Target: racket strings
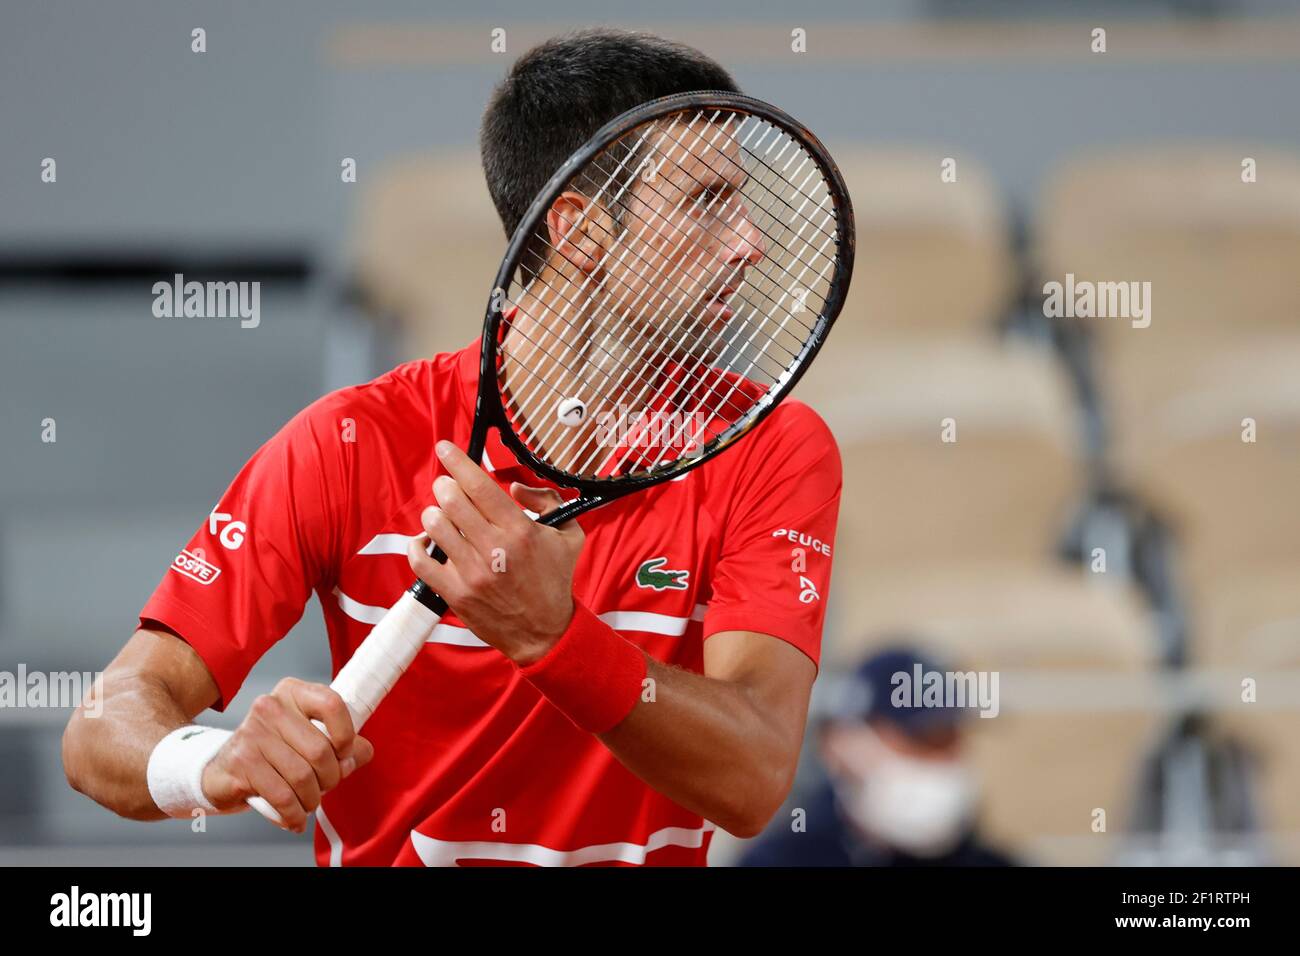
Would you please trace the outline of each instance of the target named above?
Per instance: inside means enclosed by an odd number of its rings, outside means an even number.
[[[641,376],[642,381],[643,381],[648,385],[654,385],[654,380],[645,376]],[[627,363],[620,361],[618,363],[622,368],[627,368]],[[543,350],[545,353],[554,357],[552,353],[547,349],[543,346]],[[611,353],[606,349],[601,346],[602,350],[606,352],[606,354],[612,356],[613,353]],[[735,406],[735,410],[739,412],[743,410],[740,406]],[[571,304],[573,300],[569,299],[565,299],[565,301]],[[554,335],[557,334],[553,332],[550,334]],[[790,353],[793,358],[794,353]],[[565,297],[559,296],[563,299]]]
[[[736,421],[743,413],[743,407],[731,398],[740,383],[733,382],[731,389],[724,394],[715,388],[712,392],[713,400],[700,399],[700,404],[708,403],[712,406],[711,415],[721,415],[728,421]],[[677,366],[678,374],[674,402],[684,403],[683,394],[703,395],[706,391],[699,387],[705,377],[678,362]],[[663,361],[652,376],[642,375],[633,379],[633,383],[642,382],[642,387],[635,397],[638,400],[644,398],[647,390],[656,390],[659,383],[664,380],[666,361]],[[624,409],[632,402],[627,388],[623,388],[623,398],[617,400],[607,389],[604,393],[605,400],[610,407],[621,403]],[[539,437],[542,444],[549,444],[550,435],[544,435]],[[590,388],[591,377],[586,375],[585,380]],[[712,387],[717,383],[703,383],[708,387]],[[606,354],[611,351],[608,347],[603,347]],[[723,373],[720,369],[717,374],[720,379]],[[687,370],[684,376],[680,373],[683,368]],[[594,456],[589,456],[589,463]]]
[[[818,231],[824,230],[827,221],[823,218],[820,223],[802,211],[809,202],[814,203],[814,208],[821,208],[828,194],[821,197],[805,196],[799,207],[793,206],[783,194],[771,188],[768,182],[759,175],[751,173],[747,178],[747,184],[756,186],[772,197],[772,203],[767,205],[755,202],[755,206],[770,217],[771,222],[779,229],[788,232],[799,222],[788,223],[776,214],[772,206],[778,203],[785,206],[791,220],[803,220],[801,229],[811,225]],[[670,163],[678,170],[688,176],[692,174],[669,156],[665,155],[662,160]],[[762,154],[750,151],[746,153],[768,169],[772,169],[762,159]],[[697,161],[711,172],[718,173],[722,171],[697,156]],[[805,183],[819,174],[820,170],[815,165],[805,179]],[[625,205],[620,205],[620,215],[636,215]],[[805,154],[801,169],[811,157]],[[579,175],[588,176],[584,169]],[[787,139],[787,148],[793,141]]]
[[[567,310],[574,300],[561,296],[567,303],[564,310],[560,311],[562,319]],[[626,303],[626,296],[624,296],[619,305],[627,305],[630,309],[631,305],[637,304],[635,302],[630,304]],[[594,300],[594,296],[600,291],[598,289],[588,296],[588,303]],[[616,364],[624,368],[628,367],[628,363],[625,361],[616,361]],[[643,259],[642,273],[644,273],[645,268],[651,264]],[[620,254],[620,260],[626,256],[627,249],[625,247]],[[606,187],[607,184],[602,184],[601,189],[596,193],[598,194],[602,193]],[[647,381],[648,384],[652,384],[653,380],[642,376],[643,380]],[[602,347],[602,350],[608,355],[612,356],[613,353],[609,352],[609,350]],[[643,232],[646,225],[646,223],[642,223],[642,230]],[[551,329],[552,335],[558,335],[555,331]],[[584,287],[589,283],[585,280],[582,287]],[[582,330],[585,334],[589,329],[585,328]],[[608,255],[602,258],[607,261]],[[610,252],[614,251],[612,244]],[[585,216],[586,210],[584,210],[583,216]],[[626,154],[625,156],[624,163],[626,160]],[[547,327],[543,326],[543,330]],[[550,354],[548,349],[547,352]],[[522,402],[518,404],[523,404]]]
[[[788,355],[790,355],[793,359],[797,353],[794,351],[790,349],[782,347],[784,351],[786,351]],[[771,297],[769,296],[764,292],[763,295],[767,298],[769,302],[772,301]],[[808,329],[806,326],[802,328],[806,333]],[[649,265],[648,261],[645,261],[643,258],[643,263],[644,261],[646,265]],[[734,212],[738,210],[733,210],[733,217],[731,218],[734,218]],[[774,304],[778,307],[779,307],[779,303]],[[569,299],[570,303],[573,301]]]
[[[757,294],[772,302],[772,296],[768,291],[747,276],[746,281]],[[772,278],[770,274],[770,267],[765,268],[760,264],[751,268],[762,278]],[[652,264],[638,253],[632,253],[648,266]],[[711,237],[716,237],[717,233],[704,227],[704,232]],[[788,252],[787,247],[783,244],[778,244],[778,248]],[[795,261],[802,262],[800,258],[792,253],[792,257]],[[567,224],[569,220],[561,216]],[[833,214],[829,217],[833,220]]]
[[[719,369],[715,372],[718,382],[707,383],[704,389],[698,388],[694,389],[695,394],[710,394],[714,396],[712,414],[725,414],[724,410],[730,405],[732,412],[740,412],[740,407],[731,398],[736,392],[741,384],[740,378],[733,380],[730,389],[718,399],[719,392],[716,387],[725,373],[725,369]],[[708,369],[700,368],[688,372],[684,386],[679,388],[679,392],[690,392],[690,386],[698,384],[707,378]],[[760,350],[748,364],[746,372],[755,365],[759,358],[764,357],[770,350],[774,340],[770,337],[764,343]],[[759,329],[754,329],[744,344],[750,346]],[[727,344],[732,347],[735,343],[735,337],[742,330],[734,329],[730,340]],[[660,460],[668,455],[669,448],[659,455]],[[733,414],[725,417],[733,422],[737,416]],[[652,380],[647,381],[658,381],[658,375]],[[755,396],[745,396],[752,400]],[[657,372],[664,371],[661,367]],[[786,351],[793,357],[793,353]],[[692,383],[691,378],[697,380]]]
[[[547,422],[546,400],[578,396],[590,406],[595,399],[607,408],[645,406],[671,388],[668,404],[688,412],[678,422],[722,420],[714,436],[757,412],[773,386],[787,379],[804,351],[812,328],[794,316],[807,309],[817,317],[829,294],[821,285],[837,260],[824,250],[836,241],[835,214],[826,204],[831,195],[819,163],[798,180],[811,155],[793,137],[769,123],[756,147],[776,128],[778,135],[765,152],[740,148],[741,161],[728,161],[749,174],[740,188],[716,190],[700,211],[708,215],[726,193],[731,212],[718,228],[673,222],[689,192],[665,215],[663,209],[671,200],[654,181],[666,165],[689,180],[692,172],[669,152],[660,155],[650,177],[634,176],[606,204],[620,209],[618,235],[610,237],[599,263],[570,296],[552,287],[542,296],[533,291],[547,269],[520,269],[519,294],[509,297],[519,310],[510,321],[509,336],[519,336],[551,363],[551,368],[536,367],[516,350],[511,365],[522,373],[503,394],[526,424],[521,437],[539,459],[581,476],[602,458],[602,448],[591,449],[576,467],[570,460],[588,444],[583,429],[569,429],[563,418]],[[621,139],[616,153],[579,171],[580,192],[602,196],[620,174],[647,168],[646,150],[656,151],[665,136],[649,148],[644,131],[630,147]],[[720,243],[739,260],[722,274],[725,289],[748,270],[725,300],[729,315],[718,326],[697,316],[700,295],[718,280],[701,266],[718,254],[705,250],[702,238]],[[659,264],[631,247],[649,230],[653,236],[681,232],[667,270],[638,290],[635,284]],[[743,209],[765,247],[761,258],[746,262],[721,234]],[[693,143],[676,142],[692,160],[717,177],[724,172],[694,151],[703,134],[696,133]],[[639,215],[625,196],[633,185],[660,204],[648,203],[651,217]],[[616,251],[621,265],[630,253],[642,270],[634,277],[605,268]],[[791,295],[790,279],[808,286],[797,308],[785,308],[785,318],[775,318]],[[636,321],[648,295],[658,307],[651,323]],[[655,468],[678,450],[668,441],[648,468]],[[577,311],[560,329],[547,320],[561,301],[560,320]],[[629,441],[616,472],[636,453],[635,442]],[[695,241],[694,253],[677,259],[682,243]],[[715,130],[712,144],[738,116],[734,114]],[[646,370],[646,352],[658,353],[658,366]],[[525,302],[540,302],[543,313],[534,317]],[[571,231],[594,205],[593,201],[569,227]],[[820,175],[820,187],[808,192],[808,184]],[[592,165],[601,172],[602,184],[591,174]],[[738,309],[729,306],[747,292]],[[756,368],[762,382],[748,378]],[[745,143],[762,124],[755,122]],[[661,300],[677,298],[667,309]],[[552,379],[558,368],[562,385]],[[684,124],[689,129],[701,114]]]
[[[718,411],[722,414],[727,407],[736,414],[726,417],[733,420],[745,411],[746,407],[730,400],[730,393],[718,401]],[[531,342],[538,347],[549,357],[556,360],[570,373],[576,373],[575,369],[558,359],[552,351],[544,345],[528,337]],[[619,368],[627,371],[628,367],[626,362],[619,359],[602,344],[596,344],[598,348],[614,359]],[[657,384],[657,378],[644,375],[635,376],[647,387],[652,387]],[[782,345],[778,347],[792,359],[797,358],[797,351]],[[727,344],[734,345],[734,339],[743,329],[737,325],[732,333],[733,339]],[[540,383],[553,395],[559,395],[548,382]],[[549,333],[554,337],[558,335],[553,331]]]
[[[741,385],[745,378],[739,377],[733,377],[732,387],[727,394],[723,395],[722,403],[728,403],[731,397]],[[753,367],[758,358],[762,358],[763,355],[766,355],[767,349],[771,346],[774,339],[771,338],[763,344],[763,348],[755,358],[751,361],[746,369],[742,369],[742,376],[750,370],[748,369]],[[753,342],[754,335],[758,333],[758,328],[751,333],[746,345]],[[659,455],[661,456],[652,464],[658,464],[659,461],[666,457],[667,451]],[[718,369],[719,381],[723,374],[723,369]]]
[[[721,404],[735,404],[730,402],[730,395],[735,393],[739,387],[741,383],[739,379],[733,381],[729,392],[724,396]],[[772,344],[771,340],[763,342],[763,348],[759,355],[765,354]],[[660,460],[667,455],[668,449],[660,455]],[[749,341],[752,341],[756,331],[750,335]],[[756,361],[750,361],[749,368],[754,365]],[[721,369],[718,373],[718,378],[721,379],[722,374]],[[715,390],[714,394],[717,394]]]
[[[819,198],[803,191],[803,187],[817,175],[819,168],[815,165],[813,171],[797,186],[793,184],[793,176],[787,174],[790,164],[802,156],[801,169],[812,156],[790,135],[769,123],[755,121],[755,128],[766,127],[767,132],[776,131],[785,141],[782,151],[770,161],[765,156],[770,152],[770,148],[762,154],[750,149],[747,153],[748,157],[772,174],[772,179],[780,181],[789,187],[786,191],[794,194],[794,198],[801,198],[816,204],[820,202]],[[796,218],[802,217],[802,213],[792,205],[785,195],[773,192],[774,199],[788,207]],[[791,145],[796,150],[779,172],[773,164],[777,163]],[[717,168],[712,166],[701,155],[693,157],[712,172],[718,172]],[[666,155],[662,158],[677,163]],[[732,114],[733,118],[743,114]],[[712,117],[709,122],[715,122]],[[755,119],[750,116],[747,120]],[[637,164],[639,169],[642,164]]]
[[[625,151],[623,159],[616,165],[615,174],[617,169],[625,165],[629,157],[636,155],[637,150],[634,149]],[[560,317],[563,318],[574,299],[569,299],[561,295],[560,297],[566,302],[565,308],[561,310]],[[604,192],[608,187],[609,181],[601,185],[600,189],[596,191],[595,196],[602,196]],[[547,391],[555,392],[557,390],[548,382],[542,381],[541,384],[545,387]],[[511,403],[516,405],[517,408],[521,408],[527,402],[512,398]],[[591,276],[588,276],[579,289],[580,293],[589,284]],[[554,360],[554,355],[542,345],[542,351]],[[631,367],[625,362],[615,362],[626,370]],[[588,296],[587,302],[590,303],[599,290],[597,290]],[[568,370],[572,373],[573,369],[561,361],[559,364],[564,368]],[[526,337],[528,341],[535,345],[539,344],[530,337]],[[613,353],[602,347],[602,351],[605,351],[607,355],[612,356]],[[558,339],[558,333],[552,329],[551,334]],[[588,210],[584,209],[580,219],[585,217]],[[544,331],[547,331],[547,326],[544,324],[539,327]],[[602,263],[608,259],[608,254],[602,258]],[[642,136],[639,142],[644,142],[644,136]],[[590,329],[584,328],[582,331],[585,333]],[[528,280],[533,282],[536,277],[533,277]],[[627,252],[625,248],[621,257]],[[534,378],[542,378],[539,376],[533,375]],[[526,371],[531,372],[531,369],[526,369]],[[663,138],[661,135],[660,141],[661,143]],[[676,120],[673,121],[675,126]],[[610,250],[612,253],[612,245]],[[565,343],[561,342],[562,346]],[[526,310],[524,310],[526,315]]]
[[[800,227],[800,233],[810,224],[821,236],[834,235],[833,231],[825,232],[825,226],[834,221],[833,209],[818,222],[811,217],[803,215],[802,208],[811,200],[820,211],[827,212],[825,204],[830,195],[827,189],[820,197],[816,197],[805,195],[805,202],[796,208],[786,203],[787,207],[795,211],[804,221],[804,225]],[[773,211],[770,204],[755,200],[751,205],[766,215],[775,226],[786,232],[792,231]],[[751,174],[746,182],[755,184],[778,201],[785,202],[784,197],[760,177]],[[781,249],[790,251],[788,247],[768,230],[763,230],[766,240]],[[671,163],[685,174],[690,175],[688,171],[669,155],[665,153],[663,160]],[[820,174],[820,169],[815,165],[804,179],[804,183]],[[761,161],[764,154],[748,149],[746,155]],[[696,158],[712,172],[720,171],[701,157]],[[804,238],[800,235],[796,234],[802,244],[806,245],[813,241],[812,237]],[[753,267],[760,273],[764,273],[764,263],[760,262]],[[799,168],[803,167],[811,157],[804,152],[804,159]],[[787,137],[783,153],[793,141]],[[578,176],[585,176],[587,171],[583,170]]]
[[[602,352],[613,361],[619,370],[627,373],[637,381],[652,388],[657,383],[652,376],[629,365],[626,359],[609,350],[602,342],[594,342],[593,348]],[[577,378],[579,371],[559,357],[544,344],[531,336],[521,327],[517,333],[564,370]],[[547,389],[554,396],[561,397],[555,387],[540,377],[537,384]],[[560,334],[554,330],[546,329],[545,334],[562,341]],[[532,368],[522,367],[521,371],[531,376],[538,375]],[[735,412],[744,412],[744,406],[734,405]],[[572,304],[572,300],[557,296],[567,302]],[[796,357],[795,352],[789,352],[792,358]]]
[[[554,296],[570,306],[574,305],[576,300],[566,296],[557,290],[553,290]],[[797,350],[783,345],[779,347],[792,359],[797,356]],[[530,270],[523,270],[530,281],[540,277],[540,273]],[[763,297],[774,304],[774,307],[779,307],[779,303],[763,292]],[[811,331],[810,327],[800,323],[796,323],[805,334]],[[652,264],[643,258],[638,256],[644,264],[645,268]],[[640,297],[630,303],[626,303],[629,307],[637,305]],[[551,334],[558,337],[558,332],[550,330]],[[627,285],[620,280],[615,280],[620,284]],[[621,299],[619,305],[626,304]],[[611,352],[610,357],[614,357]]]
[[[751,273],[764,274],[764,261],[772,261],[774,258],[770,249],[769,250],[765,260],[759,262],[752,268]],[[770,294],[769,294],[756,283],[751,280],[750,287],[757,290],[759,294],[766,298],[770,302],[774,302]],[[778,245],[784,249],[785,248],[784,243],[773,243],[771,237],[771,231],[766,229],[765,233],[768,238],[769,245],[774,244]],[[808,266],[813,266],[814,263],[804,261],[804,260],[797,255],[791,257],[801,264]],[[756,202],[751,205],[766,210],[770,207],[760,202]],[[801,231],[808,224],[810,224],[815,221],[806,217],[806,221],[805,226],[801,227]],[[828,221],[834,217],[830,213],[824,217],[824,221]],[[752,149],[749,154],[762,156],[766,154],[758,153]],[[829,237],[833,237],[833,233],[822,232],[821,234]],[[788,147],[790,141],[787,141],[787,145],[782,149],[782,153],[777,155],[782,155]],[[819,299],[821,296],[814,288],[811,292],[818,295]],[[733,208],[733,215],[729,219],[733,218],[738,209]],[[800,164],[800,168],[806,164],[807,157],[805,155],[805,162]],[[802,185],[806,184],[809,177],[805,177]],[[803,326],[803,331],[808,332],[809,330],[807,326]],[[792,157],[790,161],[787,162],[786,168],[788,168],[790,162],[796,157]],[[816,169],[808,176],[816,175],[817,170]],[[666,157],[669,160],[675,162],[670,155]],[[772,190],[766,184],[762,184],[771,192]],[[773,304],[779,308],[779,302]],[[750,281],[750,275],[745,278]],[[824,297],[822,300],[824,305]],[[825,197],[823,197],[823,203]]]

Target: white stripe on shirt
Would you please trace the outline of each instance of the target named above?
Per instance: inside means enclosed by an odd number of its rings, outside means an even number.
[[[557,850],[536,844],[485,842],[455,842],[435,840],[412,829],[411,836],[412,844],[423,863],[430,867],[457,866],[459,860],[488,860],[496,862],[520,862],[543,866],[577,866],[594,863],[620,862],[637,865],[644,864],[648,853],[670,846],[698,848],[703,845],[705,834],[715,829],[715,825],[706,821],[700,828],[669,827],[653,832],[644,844],[621,842],[589,846],[570,851]]]
[[[641,611],[608,611],[597,616],[616,631],[632,631],[676,637],[683,635],[690,621],[703,621],[707,606],[699,603],[688,618]],[[389,609],[383,607],[364,604],[349,597],[336,587],[334,592],[344,613],[356,621],[373,626],[378,624]],[[427,642],[472,647],[484,647],[489,646],[467,628],[439,623]]]

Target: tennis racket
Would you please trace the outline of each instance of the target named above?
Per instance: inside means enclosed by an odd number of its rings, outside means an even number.
[[[848,292],[854,257],[855,232],[851,203],[839,171],[819,140],[785,113],[757,99],[726,92],[694,92],[653,100],[609,122],[557,170],[518,224],[493,284],[485,317],[476,405],[468,456],[480,461],[492,427],[523,466],[580,495],[538,519],[555,526],[629,493],[678,477],[709,460],[751,431],[794,387],[824,342]],[[381,619],[331,684],[359,730],[423,647],[449,606],[418,580]],[[256,796],[248,803],[277,824],[278,813]]]

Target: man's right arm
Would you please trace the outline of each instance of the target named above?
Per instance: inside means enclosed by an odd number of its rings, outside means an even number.
[[[65,775],[74,788],[121,816],[139,820],[164,819],[149,790],[146,774],[150,757],[159,741],[220,700],[218,684],[200,655],[184,641],[165,631],[143,629],[137,630],[103,674],[101,701],[89,712],[84,704],[73,715],[62,739]],[[260,795],[276,809],[288,830],[304,831],[308,814],[316,809],[322,796],[374,755],[370,742],[356,734],[344,703],[328,686],[287,679],[280,682],[272,693],[255,698],[244,721],[203,771],[203,793],[219,812],[242,811],[249,796]],[[327,727],[328,737],[312,724],[317,719]]]

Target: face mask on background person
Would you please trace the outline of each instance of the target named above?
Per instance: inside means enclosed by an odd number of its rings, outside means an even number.
[[[955,760],[925,760],[898,754],[873,735],[877,753],[869,768],[853,768],[853,779],[836,782],[836,791],[843,810],[862,830],[893,847],[919,857],[937,857],[953,849],[966,833],[973,817],[977,793],[973,776],[964,764]]]

